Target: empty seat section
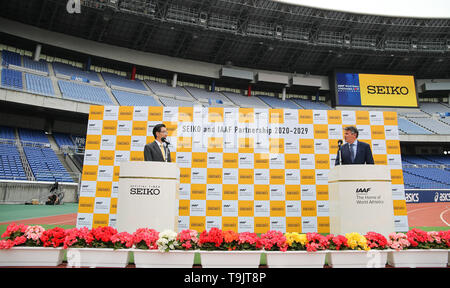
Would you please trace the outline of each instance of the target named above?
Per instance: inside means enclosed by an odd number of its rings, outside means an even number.
[[[30,144],[31,145],[50,146],[50,143],[47,136],[43,130],[34,130],[22,128],[17,129],[19,133],[19,137],[21,141],[24,145]]]
[[[2,69],[1,76],[1,86],[12,89],[16,89],[21,90],[23,89],[22,72],[10,69]]]
[[[5,126],[0,126],[0,138],[4,143],[6,139],[6,142],[11,143],[15,141],[15,133],[14,128]]]
[[[60,148],[67,147],[73,147],[74,145],[72,139],[69,134],[63,133],[54,132],[52,135],[55,141]]]
[[[427,130],[419,126],[404,118],[399,117],[398,120],[398,128],[402,131],[407,134],[413,134],[424,135],[433,134],[433,132]]]
[[[79,68],[70,65],[57,62],[53,62],[53,68],[56,75],[58,76],[58,74],[65,75],[71,77],[81,78],[96,82],[101,82],[99,77],[97,73],[96,72],[88,71],[84,71]]]
[[[162,105],[156,101],[152,96],[136,93],[125,91],[116,90],[112,90],[112,92],[114,96],[117,100],[121,106],[160,106]]]
[[[1,54],[2,54],[2,66],[14,65],[15,66],[22,66],[21,62],[21,58],[20,54],[13,52],[5,50],[3,50]]]
[[[23,67],[26,68],[37,71],[46,73],[48,74],[49,73],[48,62],[44,60],[35,61],[32,59],[26,56],[24,56],[23,59]]]
[[[418,125],[432,131],[437,134],[441,134],[448,135],[450,134],[450,126],[446,124],[432,118],[412,118],[408,120]]]
[[[238,106],[240,107],[249,108],[268,108],[269,106],[262,101],[257,97],[250,97],[241,95],[237,93],[227,92],[222,92],[225,96]]]
[[[55,93],[52,82],[50,78],[44,76],[40,76],[26,73],[25,75],[27,91],[31,92],[32,93],[50,96],[55,96]]]
[[[37,181],[66,182],[73,182],[73,180],[70,176],[67,171],[61,163],[58,158],[54,152],[51,148],[35,147],[24,146],[24,151],[31,169]]]
[[[288,99],[284,100],[277,98],[269,96],[263,95],[257,95],[257,97],[273,108],[293,109],[302,109],[298,105]]]
[[[289,99],[294,102],[300,106],[305,109],[312,110],[332,110],[332,108],[324,103],[323,102],[313,101],[302,99]]]
[[[159,97],[159,99],[163,105],[163,106],[170,107],[170,106],[175,107],[191,107],[196,105],[200,105],[199,103],[191,101],[185,101],[171,98],[163,97]]]
[[[150,88],[153,92],[154,93],[159,96],[176,98],[181,100],[190,101],[194,100],[194,99],[184,88],[177,86],[175,87],[169,86],[165,84],[153,81],[147,80],[145,81]]]
[[[141,80],[135,79],[137,80],[131,80],[116,74],[105,72],[101,72],[101,74],[107,85],[112,88],[118,88],[114,86],[117,86],[130,89],[143,91],[146,92],[148,91],[144,85]]]
[[[58,80],[58,84],[60,88],[63,98],[78,101],[90,103],[94,104],[107,105],[116,105],[112,100],[104,88],[96,87],[84,84],[80,84],[68,81]]]
[[[18,151],[16,146],[11,144],[6,144],[0,143],[0,179],[9,180],[27,180],[27,179],[21,160],[20,155]]]
[[[185,86],[184,88],[196,99],[204,102],[205,101],[212,104],[214,103],[217,104],[229,104],[233,105],[233,103],[225,96],[219,92],[213,92],[207,91],[203,89],[192,87]]]

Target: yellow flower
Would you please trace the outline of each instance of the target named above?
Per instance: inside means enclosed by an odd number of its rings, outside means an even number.
[[[357,250],[370,250],[370,246],[369,248],[367,244],[367,239],[363,236],[358,233],[354,232],[352,233],[346,233],[345,236],[347,239],[347,243],[350,249]]]
[[[285,236],[286,237],[286,241],[290,247],[295,242],[299,243],[303,245],[306,245],[307,239],[306,234],[301,234],[294,232],[290,233],[286,233]]]

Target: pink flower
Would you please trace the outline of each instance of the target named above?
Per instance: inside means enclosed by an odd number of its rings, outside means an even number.
[[[398,251],[398,250],[402,250],[409,247],[411,244],[409,241],[407,236],[403,233],[397,233],[393,232],[388,235],[388,245],[389,247]]]
[[[45,230],[42,226],[37,225],[35,226],[28,226],[25,232],[25,237],[26,235],[27,239],[31,239],[31,240],[39,242],[39,240],[42,234]]]
[[[134,243],[138,249],[149,249],[154,250],[158,249],[157,241],[159,238],[159,232],[153,229],[145,228],[141,228],[136,230],[137,231],[133,233]]]
[[[288,245],[286,242],[286,237],[281,233],[283,232],[270,230],[266,233],[261,235],[261,242],[262,246],[265,250],[272,251],[277,251],[275,250],[283,251],[287,251],[288,247]]]
[[[192,230],[186,229],[187,230],[183,230],[177,234],[177,240],[180,245],[186,250],[195,249],[197,246],[199,240],[198,237],[198,233],[196,230]]]
[[[127,247],[125,248],[130,248],[133,246],[134,242],[134,237],[130,234],[126,232],[122,232],[117,234],[116,234],[111,237],[111,241],[114,245],[114,248],[122,248]]]

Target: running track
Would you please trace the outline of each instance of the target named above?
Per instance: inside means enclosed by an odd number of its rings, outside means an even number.
[[[450,203],[419,203],[415,204],[407,204],[408,218],[408,225],[414,227],[431,227],[435,226],[440,227],[450,227]],[[76,225],[76,212],[71,214],[59,215],[11,221],[0,223],[0,224],[9,224],[13,222],[19,224],[38,224],[61,225]]]

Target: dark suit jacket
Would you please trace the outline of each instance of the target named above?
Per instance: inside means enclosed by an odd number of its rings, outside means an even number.
[[[155,161],[164,162],[164,159],[160,148],[158,142],[154,141],[154,142],[146,144],[144,148],[144,160],[147,161]],[[170,152],[168,147],[167,146],[166,151],[167,162],[171,162]]]
[[[357,150],[354,162],[351,161],[351,158],[350,145],[347,143],[341,146],[342,161],[342,165],[357,164],[374,164],[374,160],[373,158],[371,149],[369,144],[359,141],[357,143]],[[339,151],[338,151],[335,163],[335,165],[339,165]]]

